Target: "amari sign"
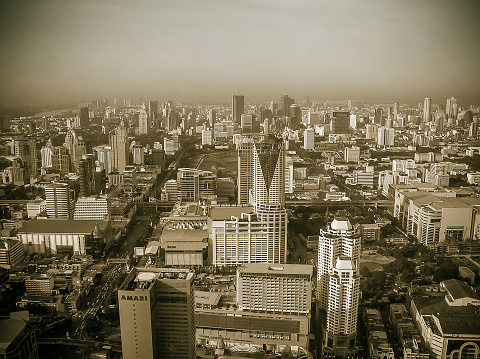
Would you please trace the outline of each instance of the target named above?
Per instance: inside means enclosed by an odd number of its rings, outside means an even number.
[[[121,298],[121,300],[132,301],[147,301],[148,299],[148,297],[147,296],[139,295],[141,296],[135,295],[122,295]]]

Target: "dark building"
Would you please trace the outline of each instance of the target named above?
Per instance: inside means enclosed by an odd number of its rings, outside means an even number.
[[[24,320],[8,319],[0,320],[0,359],[37,359],[39,356],[36,337],[34,332]]]
[[[242,95],[234,95],[232,98],[232,118],[234,123],[238,125],[241,123],[241,115],[245,113],[244,110],[244,96]]]
[[[374,112],[374,123],[382,125],[383,117],[383,110],[379,108],[376,108]]]
[[[331,123],[331,132],[334,134],[346,134],[350,133],[350,112],[333,112]]]
[[[279,111],[282,111],[282,113],[278,113],[279,116],[289,116],[290,112],[290,106],[294,104],[295,101],[287,95],[283,95],[281,98],[280,102]]]
[[[80,116],[79,114],[80,120],[80,127],[83,128],[88,128],[89,124],[89,111],[88,107],[83,107],[81,108],[80,109]]]

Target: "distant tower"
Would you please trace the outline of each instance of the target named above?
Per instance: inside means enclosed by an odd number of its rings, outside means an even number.
[[[161,124],[159,124],[160,117],[159,119],[158,112],[159,108],[158,105],[158,101],[149,101],[149,111],[148,116],[150,120],[150,124],[152,124],[157,127]]]
[[[396,101],[394,104],[393,112],[394,110],[393,119],[395,121],[397,121],[398,117],[398,104]]]
[[[302,114],[300,106],[296,104],[292,104],[290,107],[289,111],[290,121],[290,125],[291,129],[295,130],[299,128],[300,124],[302,121]]]
[[[122,121],[118,127],[110,132],[109,137],[109,143],[111,148],[112,154],[112,171],[119,172],[123,172],[127,163],[128,156],[127,135],[127,131]]]
[[[382,125],[383,117],[383,110],[380,108],[376,108],[374,112],[374,123]]]
[[[446,108],[447,117],[455,119],[456,115],[457,104],[457,100],[455,97],[451,97],[453,98],[447,99]]]
[[[294,104],[295,101],[287,95],[284,95],[281,97],[279,111],[280,109],[283,113],[280,115],[285,116],[289,116],[290,114],[290,106]]]
[[[138,125],[139,131],[137,132],[141,135],[145,135],[148,134],[149,130],[149,121],[148,116],[145,110],[141,109],[139,114],[138,121]]]
[[[88,128],[89,124],[89,111],[88,107],[84,107],[80,108],[80,115],[79,113],[80,121],[80,126],[83,130],[84,129]]]
[[[313,129],[311,128],[306,128],[303,134],[304,136],[304,149],[307,150],[313,150],[315,149],[315,145],[314,136],[315,134]]]
[[[253,194],[252,202],[256,207],[260,204],[274,203],[284,205],[285,201],[285,144],[282,138],[280,139],[273,137],[266,137],[261,141],[254,140],[253,147],[253,173],[252,186]]]
[[[232,117],[234,124],[240,125],[241,121],[241,115],[245,113],[244,110],[244,96],[242,95],[234,95],[232,98]]]
[[[212,129],[216,121],[216,110],[214,109],[210,109],[208,115],[208,116],[209,125]]]
[[[333,134],[347,134],[351,132],[350,129],[350,112],[340,112],[334,111],[333,114],[331,122],[331,130]]]
[[[426,123],[430,122],[431,116],[431,98],[425,98],[424,103],[424,109],[423,118],[423,122]]]

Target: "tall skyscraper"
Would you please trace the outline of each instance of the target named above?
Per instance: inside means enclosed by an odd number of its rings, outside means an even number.
[[[290,107],[289,111],[290,121],[290,127],[295,130],[299,128],[300,124],[302,121],[302,114],[300,106],[296,104],[292,104]]]
[[[350,127],[350,112],[342,112],[334,111],[333,114],[331,122],[331,132],[334,134],[347,134],[351,132]]]
[[[112,154],[112,171],[121,172],[125,169],[125,166],[129,163],[127,162],[128,158],[127,131],[122,121],[118,127],[110,132],[109,137],[109,143],[111,148]]]
[[[398,111],[399,109],[398,104],[396,101],[394,104],[393,112],[394,110],[393,119],[395,121],[397,121],[398,117]]]
[[[154,125],[155,127],[159,127],[160,125],[160,121],[159,110],[158,101],[149,101],[148,116],[150,120],[150,124]]]
[[[383,119],[383,110],[380,108],[376,108],[374,111],[374,121],[372,121],[376,124],[382,125]]]
[[[87,129],[89,125],[89,111],[88,107],[81,107],[80,110],[79,117],[80,123],[79,123],[81,128],[83,129]]]
[[[266,136],[258,140],[254,140],[253,147],[253,156],[252,202],[255,206],[266,203],[277,203],[283,206],[285,201],[285,144],[283,140],[272,136],[268,137]]]
[[[253,124],[254,120],[253,115],[242,114],[241,117],[241,124],[242,132],[245,133],[252,133],[253,131]]]
[[[150,126],[149,123],[149,119],[146,111],[142,109],[139,114],[138,119],[138,132],[141,136],[142,135],[148,134]]]
[[[47,217],[52,218],[57,218],[72,219],[74,206],[73,193],[68,184],[64,183],[50,183],[45,186],[45,192],[47,211]]]
[[[232,119],[234,123],[235,124],[240,125],[241,121],[241,115],[245,113],[244,110],[244,96],[242,95],[234,95],[232,98]]]
[[[451,97],[453,98],[447,99],[446,108],[447,117],[455,119],[456,117],[457,104],[457,100],[455,97]]]
[[[253,143],[254,141],[252,136],[242,136],[237,144],[238,162],[237,178],[238,200],[238,204],[246,204],[250,203],[250,196],[252,187],[253,171]]]
[[[426,123],[430,122],[431,118],[431,98],[425,98],[424,103],[424,109],[423,118],[423,122]]]
[[[327,326],[324,341],[324,357],[341,357],[346,358],[357,353],[356,340],[359,294],[360,294],[360,281],[358,268],[350,257],[346,256],[339,256],[336,261],[333,272],[329,279],[329,285],[327,319]]]
[[[379,129],[378,127],[377,144],[380,146],[394,146],[394,138],[395,130],[392,128],[384,127],[380,127]]]
[[[130,359],[136,358],[149,359],[160,358],[165,359],[196,359],[195,348],[194,295],[193,274],[187,270],[166,268],[135,268],[129,274],[118,290],[118,297],[123,359]]]
[[[208,115],[208,116],[209,125],[212,129],[216,121],[216,110],[214,109],[210,109]]]
[[[283,95],[281,98],[280,103],[279,110],[283,112],[280,114],[279,112],[279,116],[290,116],[290,106],[294,104],[295,103],[294,99],[288,97],[290,96],[287,95]]]
[[[36,175],[38,168],[36,143],[34,139],[29,139],[21,137],[14,140],[14,155],[22,160],[25,164],[28,169],[30,175]]]
[[[326,230],[321,229],[319,238],[318,255],[317,286],[317,293],[320,309],[326,310],[327,316],[327,328],[324,339],[324,354],[331,356],[337,355],[341,357],[345,357],[356,350],[356,330],[358,310],[359,290],[359,283],[358,270],[360,254],[360,244],[361,238],[360,233],[353,228],[349,220],[344,217],[336,217],[329,225]]]

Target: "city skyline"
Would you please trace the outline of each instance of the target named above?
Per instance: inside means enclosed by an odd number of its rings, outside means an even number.
[[[374,101],[422,102],[425,97],[432,97],[432,103],[442,103],[453,95],[464,105],[478,102],[479,87],[470,80],[480,75],[479,50],[476,45],[480,39],[479,24],[475,20],[480,4],[474,1],[433,1],[392,3],[369,0],[358,2],[337,1],[333,4],[320,1],[289,2],[285,1],[216,1],[140,2],[120,1],[109,3],[105,1],[65,2],[50,0],[42,2],[6,0],[1,3],[0,26],[4,37],[0,41],[3,55],[0,61],[0,104],[53,104],[88,101],[92,98],[122,98],[141,97],[147,99],[198,101],[228,101],[232,93],[245,94],[247,102],[277,98],[285,92],[300,100],[306,97]]]

